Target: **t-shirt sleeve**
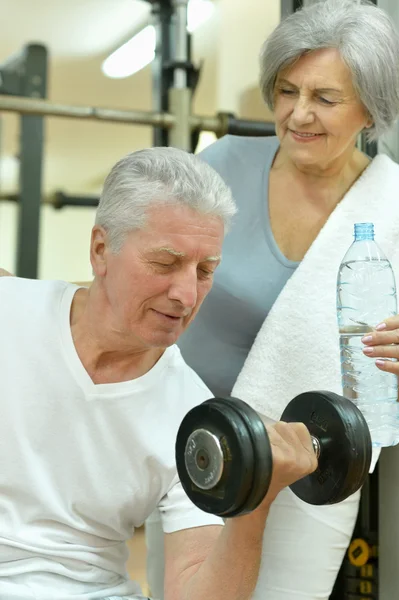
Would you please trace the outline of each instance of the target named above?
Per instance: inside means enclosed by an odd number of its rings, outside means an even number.
[[[184,491],[180,482],[176,480],[176,482],[165,496],[161,500],[158,506],[162,521],[162,526],[164,533],[172,533],[180,530],[210,525],[224,525],[223,520],[218,517],[201,510],[192,503]]]

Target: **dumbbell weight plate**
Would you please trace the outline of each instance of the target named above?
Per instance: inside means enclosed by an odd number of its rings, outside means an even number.
[[[299,395],[290,402],[282,415],[281,420],[287,422],[301,422],[305,424],[311,434],[319,440],[321,448],[318,467],[316,471],[290,486],[295,495],[306,502],[315,505],[334,504],[342,501],[354,493],[363,485],[370,467],[372,446],[369,429],[364,417],[360,411],[350,400],[330,392],[308,392]]]
[[[253,481],[254,455],[252,439],[245,422],[236,411],[223,399],[213,398],[191,409],[184,418],[179,428],[176,440],[175,453],[178,474],[185,492],[195,505],[206,512],[225,517],[229,517],[241,513]]]
[[[264,424],[256,411],[244,401],[233,397],[223,398],[231,407],[237,410],[246,423],[252,439],[254,459],[253,470],[253,480],[247,497],[244,504],[241,508],[240,514],[246,514],[256,509],[266,495],[269,488],[272,475],[273,460],[272,459],[272,452],[268,435]]]

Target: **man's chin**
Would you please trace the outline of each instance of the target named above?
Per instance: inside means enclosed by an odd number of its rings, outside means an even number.
[[[151,339],[148,339],[147,342],[149,347],[162,349],[163,348],[165,349],[175,344],[178,340],[182,332],[176,333],[178,332],[160,333],[151,337]]]

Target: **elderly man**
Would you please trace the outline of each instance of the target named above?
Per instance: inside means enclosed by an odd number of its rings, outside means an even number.
[[[1,381],[0,462],[0,597],[9,600],[80,600],[113,598],[142,598],[139,586],[129,579],[125,567],[127,556],[126,542],[157,506],[161,511],[165,536],[165,598],[169,600],[248,600],[253,592],[258,572],[263,531],[270,505],[280,490],[317,468],[310,437],[304,425],[280,423],[269,429],[273,449],[274,471],[270,491],[260,506],[250,515],[229,520],[225,525],[218,519],[197,509],[186,497],[177,478],[173,447],[179,424],[188,410],[212,394],[182,359],[175,342],[195,316],[212,285],[212,275],[220,261],[223,235],[236,209],[229,190],[215,172],[200,159],[176,149],[158,148],[132,153],[117,163],[107,177],[91,236],[90,257],[95,279],[89,290],[60,281],[33,281],[10,277],[0,278],[0,367]]]

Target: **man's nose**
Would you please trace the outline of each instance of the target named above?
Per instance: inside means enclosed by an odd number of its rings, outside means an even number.
[[[191,309],[195,307],[197,300],[197,272],[196,268],[189,268],[191,269],[186,269],[175,274],[172,283],[170,287],[168,296],[170,300],[177,301],[186,308]]]

